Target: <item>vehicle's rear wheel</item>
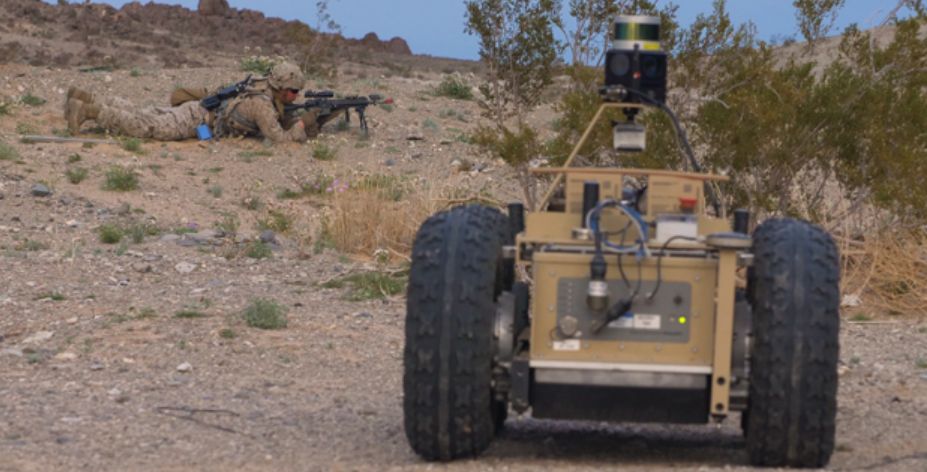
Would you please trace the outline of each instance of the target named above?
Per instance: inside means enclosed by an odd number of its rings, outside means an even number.
[[[839,263],[837,250],[830,236],[819,228],[808,223],[791,219],[773,219],[762,224],[755,232],[753,245],[754,261],[748,280],[748,294],[752,305],[754,342],[751,361],[748,409],[745,413],[746,442],[751,464],[763,466],[821,467],[828,463],[834,447],[839,339]]]
[[[496,210],[479,206],[456,207],[431,217],[421,227],[414,243],[407,300],[406,341],[404,356],[404,422],[406,435],[413,450],[427,460],[448,460],[479,455],[489,446],[506,405],[495,400],[492,391],[493,327],[502,241],[498,226],[501,214]]]

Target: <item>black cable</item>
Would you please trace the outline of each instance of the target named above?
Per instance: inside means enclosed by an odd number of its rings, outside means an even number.
[[[660,109],[670,117],[675,129],[678,142],[684,153],[687,158],[696,172],[703,172],[702,168],[696,159],[688,139],[687,134],[673,111],[663,103],[655,100],[640,91],[630,88],[625,89],[645,102]],[[720,203],[711,186],[706,181],[706,188],[710,202],[715,211],[716,215],[720,216]]]
[[[622,259],[624,254],[620,253],[617,255],[619,272],[621,276],[622,280],[627,288],[630,289],[631,285],[623,268]],[[620,246],[624,246],[626,235],[626,230],[631,226],[631,221],[629,221],[625,228],[621,233],[622,234],[621,239]]]
[[[678,239],[685,240],[696,241],[697,238],[679,235],[671,237],[665,241],[657,257],[657,265],[656,269],[657,273],[657,281],[653,291],[651,293],[647,298],[649,300],[653,300],[661,286],[662,280],[661,264],[663,255],[671,242]]]

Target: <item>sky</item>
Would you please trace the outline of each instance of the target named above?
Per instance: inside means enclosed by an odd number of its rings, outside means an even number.
[[[398,36],[405,39],[414,53],[462,59],[478,59],[478,40],[464,32],[464,0],[329,0],[331,17],[340,25],[346,37],[359,38],[373,31],[383,40]],[[734,23],[751,21],[756,25],[760,39],[768,40],[793,36],[799,39],[792,0],[728,0],[727,7]],[[317,23],[314,0],[229,0],[230,6],[262,11],[267,16],[301,20],[314,27]],[[835,24],[834,34],[854,22],[865,29],[879,25],[896,2],[895,0],[846,0]],[[679,7],[678,18],[683,25],[689,25],[698,14],[710,12],[712,0],[673,0]],[[155,3],[177,4],[196,9],[198,0],[159,0]],[[130,2],[126,0],[93,0],[97,3],[107,3],[118,7]]]

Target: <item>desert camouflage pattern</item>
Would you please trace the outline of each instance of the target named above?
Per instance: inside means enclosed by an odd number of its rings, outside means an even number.
[[[133,137],[152,139],[162,141],[172,141],[197,138],[196,127],[207,122],[208,112],[195,101],[186,103],[177,107],[169,108],[151,107],[139,110],[126,100],[116,97],[110,97],[100,102],[100,111],[96,120],[99,125],[115,133]]]
[[[259,83],[256,87],[233,99],[221,108],[216,119],[215,128],[217,136],[263,136],[275,143],[288,142],[304,142],[307,138],[306,132],[302,127],[292,126],[286,131],[282,125],[284,118],[284,104],[272,98],[271,91],[267,85]]]
[[[270,88],[264,83],[258,83],[256,87],[242,95],[229,101],[215,118],[201,106],[199,101],[191,101],[172,108],[154,107],[139,109],[129,101],[120,97],[100,97],[97,101],[101,108],[97,121],[99,125],[111,131],[128,136],[165,141],[171,141],[197,138],[196,127],[204,123],[212,125],[217,136],[262,136],[276,143],[305,141],[308,134],[300,127],[292,127],[288,130],[283,129],[284,106],[272,98]]]

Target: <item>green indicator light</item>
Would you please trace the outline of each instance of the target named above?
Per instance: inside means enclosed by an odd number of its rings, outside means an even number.
[[[684,316],[680,316],[678,319],[679,324],[686,324],[687,322],[687,318]]]

